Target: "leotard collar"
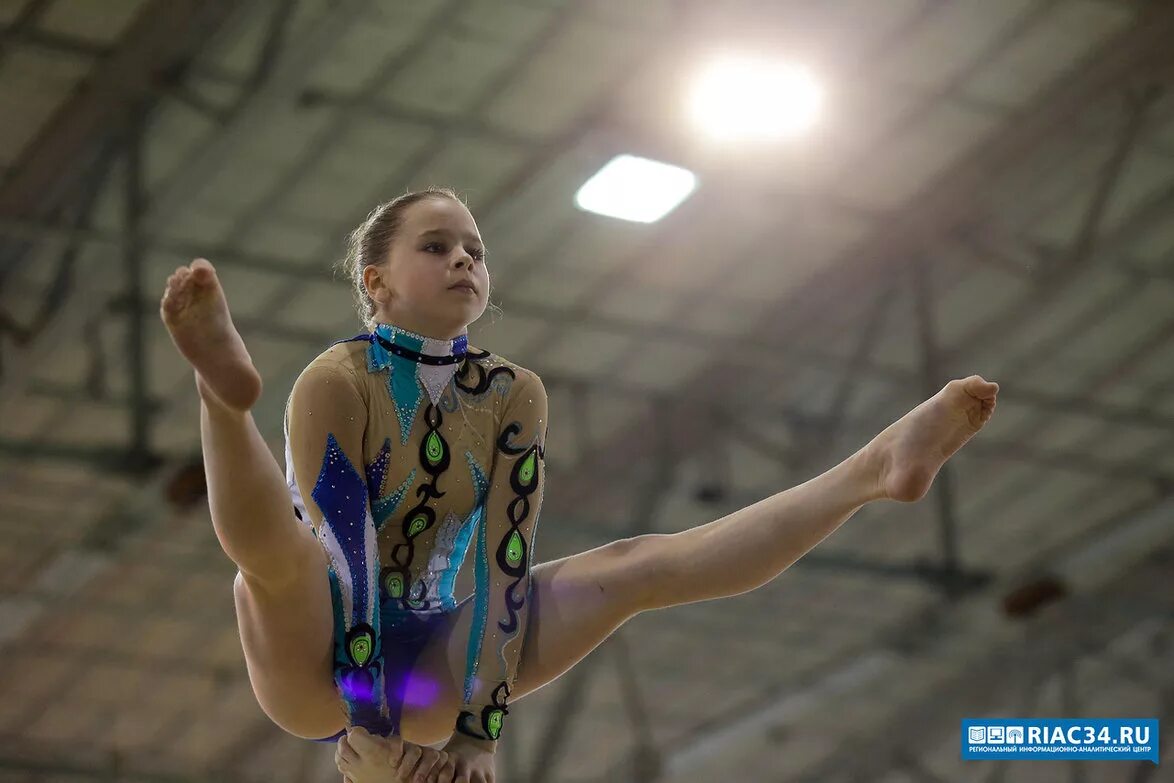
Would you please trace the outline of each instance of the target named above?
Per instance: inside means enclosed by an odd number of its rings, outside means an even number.
[[[377,368],[390,364],[392,355],[413,361],[419,364],[438,366],[457,364],[463,359],[467,352],[467,331],[453,339],[447,340],[426,337],[390,324],[382,323],[376,325],[370,336],[371,344],[371,364]]]

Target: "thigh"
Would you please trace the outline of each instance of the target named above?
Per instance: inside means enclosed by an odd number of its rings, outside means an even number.
[[[530,615],[517,678],[511,697],[514,702],[554,681],[586,656],[628,620],[649,608],[650,587],[647,568],[652,536],[639,536],[615,541],[588,551],[537,566],[531,571],[532,585]]]
[[[282,585],[260,584],[238,572],[234,587],[234,594],[239,630],[251,684],[260,706],[275,723],[288,732],[300,737],[315,739],[332,736],[345,726],[345,714],[333,680],[333,613],[326,562],[320,545],[310,528],[299,524],[297,532],[304,544],[299,546],[297,577]]]
[[[518,673],[510,700],[516,701],[559,677],[594,649],[631,617],[649,608],[650,587],[647,568],[653,548],[651,535],[614,541],[588,551],[535,566],[531,571],[530,605]],[[463,674],[465,650],[459,632],[450,642],[448,652],[450,663]]]
[[[655,550],[651,535],[616,541],[579,554],[532,567],[530,601],[517,679],[510,695],[510,704],[559,677],[594,649],[628,619],[648,608],[651,592],[646,570],[649,555]],[[452,734],[462,700],[468,643],[473,621],[474,601],[467,598],[439,627],[422,651],[414,671],[414,681],[422,694],[431,693],[431,698],[418,698],[404,704],[401,727],[403,739],[420,744],[435,744]]]

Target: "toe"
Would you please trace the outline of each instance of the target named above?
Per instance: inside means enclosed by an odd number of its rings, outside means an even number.
[[[183,303],[182,297],[175,286],[170,286],[165,292],[161,302],[161,310],[165,315],[170,316],[177,314],[182,309]]]
[[[199,283],[207,283],[211,281],[215,278],[215,270],[211,263],[205,259],[199,258],[194,261],[191,265],[191,273]]]
[[[990,382],[978,375],[972,375],[962,381],[962,388],[971,396],[981,400],[986,400],[993,399],[997,394],[999,387],[997,383]]]

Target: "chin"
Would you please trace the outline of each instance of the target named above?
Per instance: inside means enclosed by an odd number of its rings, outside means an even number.
[[[479,319],[485,312],[487,308],[487,303],[479,303],[468,306],[464,311],[463,316],[464,323],[471,323]]]

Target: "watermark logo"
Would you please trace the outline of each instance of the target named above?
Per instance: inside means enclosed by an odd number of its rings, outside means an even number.
[[[963,719],[961,727],[961,753],[963,759],[1021,758],[1028,759],[1086,758],[1091,759],[1149,760],[1157,765],[1159,761],[1159,721],[1155,719],[993,719]]]

